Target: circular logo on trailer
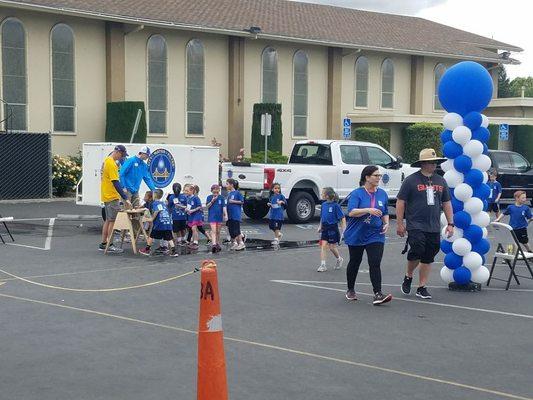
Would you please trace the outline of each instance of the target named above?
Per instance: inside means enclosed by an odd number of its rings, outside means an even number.
[[[148,163],[150,174],[154,182],[156,187],[161,188],[167,187],[170,183],[171,184],[175,174],[175,163],[174,159],[172,155],[168,150],[164,149],[157,149],[152,152],[149,158]]]
[[[382,179],[383,184],[387,185],[390,180],[390,177],[387,173],[383,174]]]
[[[227,172],[228,178],[232,178],[233,176],[233,172],[232,170],[228,170]]]

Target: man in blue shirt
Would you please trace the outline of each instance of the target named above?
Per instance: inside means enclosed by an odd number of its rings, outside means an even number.
[[[138,154],[127,159],[122,166],[120,170],[120,181],[122,185],[126,190],[127,196],[134,208],[138,208],[140,204],[139,190],[141,181],[144,181],[151,191],[156,189],[154,182],[150,174],[147,163],[145,161],[150,157],[150,150],[148,146],[143,146],[140,150]]]

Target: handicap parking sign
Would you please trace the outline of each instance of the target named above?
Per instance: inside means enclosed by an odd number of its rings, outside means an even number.
[[[343,126],[346,128],[347,127],[351,127],[351,119],[349,118],[344,118],[343,122]]]
[[[503,141],[507,141],[509,138],[509,125],[507,124],[500,124],[499,127],[499,140]]]
[[[351,128],[347,127],[344,127],[343,130],[343,138],[345,139],[349,139],[351,136]]]

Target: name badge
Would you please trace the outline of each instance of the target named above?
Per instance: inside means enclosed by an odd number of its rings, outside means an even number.
[[[492,199],[493,197],[493,189],[491,188],[490,190],[489,199]]]
[[[188,204],[187,206],[187,210],[191,210],[192,207],[191,204]]]
[[[427,196],[427,205],[431,205],[429,206],[435,205],[435,201],[434,192],[433,186],[427,186],[426,192]]]
[[[175,198],[173,201],[173,202],[175,205],[179,204],[179,199]]]

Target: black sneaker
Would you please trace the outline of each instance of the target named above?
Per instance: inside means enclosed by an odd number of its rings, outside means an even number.
[[[101,243],[100,245],[99,243],[98,250],[101,251],[105,251],[105,250],[107,243]]]
[[[407,295],[411,293],[411,289],[412,279],[414,278],[405,276],[401,287],[402,293]]]
[[[432,297],[425,286],[421,287],[419,287],[416,292],[416,296],[421,298],[424,299],[431,299]]]
[[[346,294],[345,295],[347,300],[352,301],[356,301],[357,299],[356,294],[354,290],[347,290]]]
[[[178,257],[179,255],[179,254],[176,250],[176,248],[171,248],[169,254],[170,257]]]
[[[391,301],[392,300],[392,296],[391,294],[383,295],[382,292],[376,292],[374,296],[373,305],[380,305]]]

